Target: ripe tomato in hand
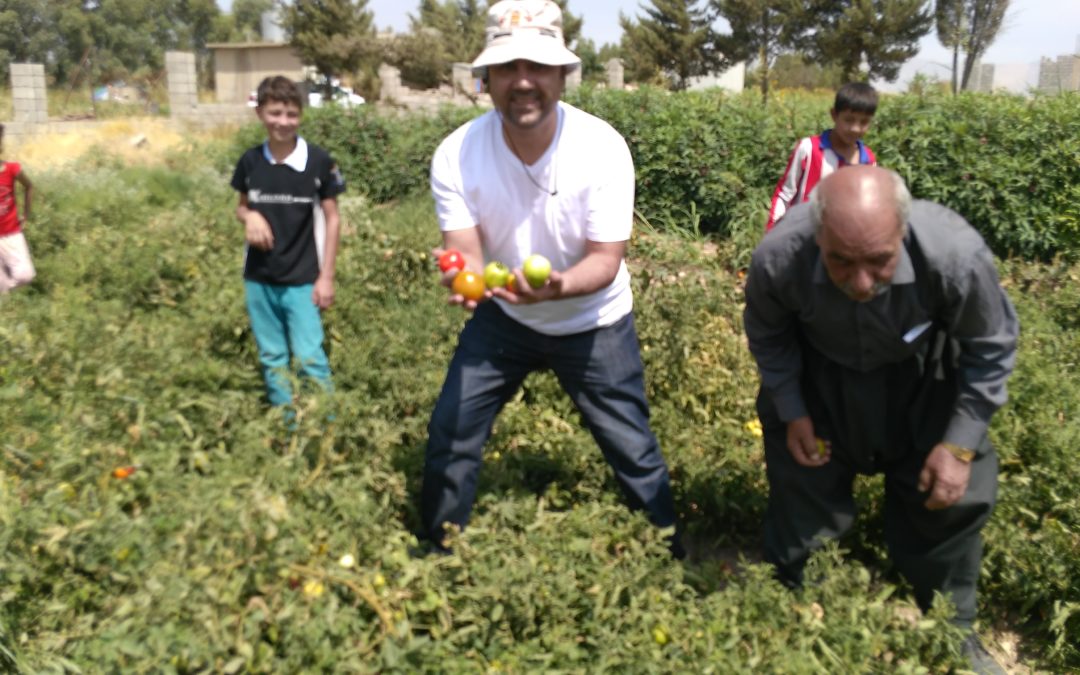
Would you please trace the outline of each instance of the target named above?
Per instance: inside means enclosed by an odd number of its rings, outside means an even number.
[[[454,278],[451,289],[456,294],[461,295],[468,300],[478,301],[483,298],[485,290],[485,285],[483,279],[476,273],[469,271],[461,271]]]
[[[465,266],[465,261],[461,253],[453,249],[449,249],[440,256],[438,263],[441,271],[446,272],[452,269],[463,270]]]

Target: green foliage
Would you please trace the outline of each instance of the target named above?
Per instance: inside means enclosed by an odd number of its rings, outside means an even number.
[[[840,66],[845,82],[857,79],[880,79],[895,81],[903,64],[918,53],[920,40],[932,30],[934,22],[932,10],[927,0],[882,0],[852,3],[846,0],[815,0],[807,11],[808,32],[800,43],[820,61]],[[865,73],[859,71],[864,58],[868,69]]]
[[[792,48],[801,29],[803,14],[801,3],[794,0],[710,0],[710,7],[729,24],[730,33],[718,35],[716,39],[716,48],[729,63],[756,60],[760,74],[758,79],[763,101],[769,101],[770,70],[779,54]]]
[[[879,109],[869,141],[878,154],[879,163],[899,171],[916,197],[937,201],[952,207],[976,226],[998,254],[1047,259],[1059,254],[1074,259],[1080,250],[1080,97],[1069,95],[1028,99],[1018,96],[965,94],[953,97],[932,94],[925,96],[888,97]]]
[[[967,94],[956,98],[923,89],[917,94],[889,96],[883,100],[868,138],[882,165],[896,170],[905,178],[915,197],[940,202],[959,212],[983,234],[997,254],[1047,260],[1057,254],[1073,260],[1080,254],[1080,108],[1076,94],[1026,99],[1018,96]],[[762,230],[774,186],[797,139],[828,127],[832,94],[786,91],[765,108],[750,94],[732,95],[717,91],[672,93],[647,87],[635,92],[614,92],[584,87],[566,97],[568,101],[608,121],[628,140],[637,171],[637,208],[641,216],[658,227],[714,235],[737,241],[741,265]],[[355,189],[380,202],[427,190],[430,158],[439,142],[453,129],[481,112],[478,108],[445,108],[435,115],[385,117],[366,107],[351,110],[306,110],[303,135],[331,150],[346,171]],[[252,126],[232,150],[236,153],[262,139],[261,128]],[[224,166],[230,166],[236,157],[226,157]]]
[[[289,42],[304,62],[313,65],[326,79],[329,88],[329,77],[356,72],[366,62],[374,61],[378,57],[374,38],[373,15],[366,8],[367,0],[298,0],[283,6],[281,23],[289,38]]]
[[[808,90],[823,89],[836,91],[844,82],[840,68],[834,65],[823,66],[803,55],[796,53],[779,54],[771,69],[767,72],[759,65],[746,71],[746,88],[761,87],[761,79],[764,75],[770,78],[769,89],[804,89]]]
[[[712,43],[711,20],[704,9],[698,7],[697,0],[651,0],[649,4],[641,3],[642,15],[635,21],[620,14],[620,23],[623,30],[622,49],[632,62],[631,71],[640,79],[642,74],[663,73],[670,81],[672,88],[682,90],[688,86],[690,78],[707,73],[717,64],[711,49]]]
[[[942,672],[961,665],[945,605],[922,619],[870,555],[868,568],[833,545],[812,561],[809,588],[794,594],[770,580],[768,568],[739,559],[754,554],[766,494],[761,449],[751,424],[757,377],[741,336],[741,285],[733,246],[704,247],[702,237],[640,227],[631,247],[638,322],[654,426],[671,467],[677,504],[694,542],[730,552],[683,565],[668,558],[661,533],[624,508],[609,469],[551,374],[533,375],[501,414],[488,449],[474,518],[450,557],[414,558],[416,510],[425,426],[464,315],[446,306],[428,251],[439,239],[429,198],[408,199],[391,208],[375,208],[351,192],[342,202],[344,238],[338,265],[338,303],[325,317],[337,392],[333,400],[301,399],[295,433],[265,408],[239,280],[242,232],[231,213],[236,199],[226,184],[232,145],[209,156],[180,154],[161,168],[131,168],[102,154],[68,173],[39,175],[40,192],[65,196],[42,202],[27,230],[40,274],[34,285],[0,299],[0,428],[0,669],[27,672],[417,672],[531,671],[738,672]],[[1002,509],[989,529],[983,610],[1032,617],[1027,628],[1055,671],[1078,665],[1080,581],[1075,567],[1077,466],[1056,448],[1075,445],[1080,383],[1074,368],[1080,289],[1077,267],[1018,264],[1005,270],[1026,323],[1021,366],[1012,388],[1015,403],[993,428],[1003,458]],[[353,158],[351,185],[363,187],[363,163]],[[127,480],[112,477],[114,467],[138,466]],[[309,133],[330,122],[311,114]],[[375,123],[360,115],[349,126]],[[871,508],[869,530],[881,524]]]
[[[973,68],[996,38],[1004,23],[1010,0],[935,0],[934,14],[937,34],[942,45],[954,51],[954,58],[952,78],[954,92],[967,88]],[[966,52],[962,75],[958,71],[957,56],[960,51]]]

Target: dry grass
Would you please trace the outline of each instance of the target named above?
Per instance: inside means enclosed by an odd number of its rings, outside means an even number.
[[[185,130],[163,118],[125,118],[101,122],[91,125],[81,124],[73,125],[70,131],[42,134],[12,142],[10,148],[5,148],[5,155],[27,166],[31,171],[58,168],[77,160],[86,153],[106,151],[131,163],[152,164],[159,163],[167,152],[215,134],[211,132],[200,132]]]

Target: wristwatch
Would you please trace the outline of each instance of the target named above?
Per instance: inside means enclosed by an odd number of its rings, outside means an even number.
[[[957,459],[965,463],[969,463],[975,458],[975,452],[972,450],[947,441],[940,444]]]

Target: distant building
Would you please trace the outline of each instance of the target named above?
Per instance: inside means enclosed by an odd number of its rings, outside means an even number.
[[[1044,57],[1040,63],[1038,85],[1039,91],[1046,93],[1056,93],[1068,91],[1080,91],[1080,54],[1059,55],[1056,60]]]
[[[213,52],[216,99],[218,103],[246,103],[249,95],[266,76],[283,75],[295,81],[303,80],[304,74],[301,60],[290,45],[273,42],[252,43],[211,43],[206,46]]]
[[[687,90],[701,90],[711,88],[718,88],[735,93],[743,91],[745,84],[746,62],[740,62],[727,70],[708,75],[689,78]]]

